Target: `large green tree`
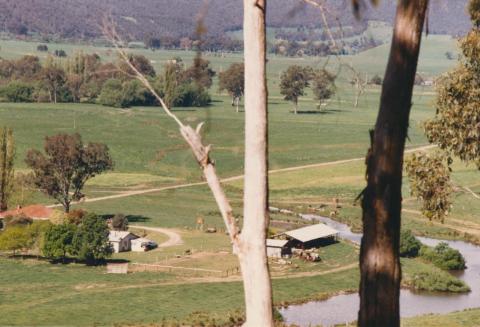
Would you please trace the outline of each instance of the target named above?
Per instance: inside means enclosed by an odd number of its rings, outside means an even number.
[[[473,28],[465,37],[460,40],[460,46],[462,53],[457,67],[444,75],[438,80],[436,106],[437,112],[436,116],[425,123],[425,130],[430,142],[435,143],[442,149],[466,162],[474,162],[480,170],[480,0],[472,0],[469,7],[473,24]]]
[[[5,127],[0,129],[0,211],[4,211],[8,209],[8,202],[13,190],[15,174],[14,173],[15,147],[12,129]]]
[[[111,255],[112,249],[108,239],[109,231],[107,223],[102,217],[94,214],[87,214],[78,228],[73,238],[73,252],[80,260],[84,260],[88,264],[96,264],[99,262],[104,260]]]
[[[67,135],[69,134],[60,134],[45,138],[44,153],[34,149],[29,150],[27,154],[26,161],[27,165],[33,170],[34,176],[34,182],[43,192],[52,197],[62,204],[66,212],[69,212],[72,201],[77,201],[83,198],[82,190],[87,180],[95,176],[113,168],[113,162],[108,149],[107,145],[99,143],[89,143],[84,145],[79,134]]]
[[[245,67],[243,63],[233,63],[228,69],[224,71],[219,73],[219,91],[226,90],[232,98],[232,106],[236,106],[236,112],[239,113],[239,104],[240,100],[244,93],[245,87]]]
[[[47,258],[54,259],[61,259],[64,261],[67,256],[67,254],[71,254],[73,251],[73,239],[77,230],[77,226],[73,224],[67,223],[65,224],[51,225],[45,233],[44,240],[43,249],[43,253]]]
[[[312,81],[312,85],[311,87],[316,99],[319,101],[319,108],[321,109],[324,104],[325,106],[325,101],[329,99],[334,95],[336,90],[334,82],[336,77],[325,69],[320,69],[313,74]]]
[[[285,100],[292,101],[294,105],[294,113],[297,114],[298,112],[298,101],[299,97],[305,95],[305,89],[310,86],[310,81],[312,77],[312,69],[309,67],[304,67],[297,65],[292,65],[285,71],[281,74],[280,87],[280,91]]]

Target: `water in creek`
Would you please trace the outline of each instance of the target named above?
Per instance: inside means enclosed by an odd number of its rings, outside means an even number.
[[[480,307],[480,247],[461,241],[446,241],[451,247],[460,251],[466,259],[467,269],[455,275],[467,283],[471,287],[471,292],[463,294],[416,292],[401,289],[400,304],[401,317],[409,317],[432,313],[446,313],[471,308]],[[316,325],[331,326],[335,324],[343,324],[356,320],[359,306],[359,298],[357,293],[345,295],[338,295],[324,301],[314,301],[299,305],[293,305],[286,308],[279,309],[286,323],[299,325],[303,327]],[[353,233],[347,225],[335,221],[329,218],[313,215],[303,215],[303,219],[320,221],[334,228],[339,231],[339,237],[357,243],[361,242],[361,234]],[[430,246],[438,244],[441,240],[419,237],[420,242]]]

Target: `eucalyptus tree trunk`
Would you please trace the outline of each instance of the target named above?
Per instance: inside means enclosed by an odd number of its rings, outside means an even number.
[[[266,11],[266,0],[244,0],[244,16],[245,96],[245,177],[244,184],[244,221],[238,253],[243,278],[246,308],[246,322],[243,326],[254,327],[268,327],[273,326],[272,304],[272,292],[266,252],[266,233],[268,226],[268,200],[267,117],[266,53],[265,17]]]
[[[360,288],[360,309],[358,321],[360,326],[388,326],[393,327],[400,326],[399,303],[401,272],[399,256],[399,240],[401,221],[401,196],[403,156],[409,121],[413,88],[428,0],[400,0],[398,4],[391,50],[383,85],[380,108],[374,132],[371,132],[371,147],[366,158],[368,183],[363,195],[362,205],[363,211],[363,233],[360,258],[361,279]]]

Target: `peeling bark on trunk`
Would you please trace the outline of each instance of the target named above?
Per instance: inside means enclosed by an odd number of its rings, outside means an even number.
[[[268,203],[267,112],[266,57],[266,45],[265,22],[266,0],[244,0],[245,84],[245,169],[244,192],[244,223],[241,235],[241,244],[239,250],[239,259],[243,276],[246,306],[246,322],[243,326],[254,327],[268,327],[273,325],[271,284],[266,253],[266,233],[268,226]]]
[[[374,132],[371,133],[371,147],[366,159],[368,184],[363,194],[362,204],[363,212],[363,236],[361,245],[360,264],[361,273],[359,326],[387,326],[394,327],[400,325],[399,302],[401,271],[399,257],[399,238],[401,222],[401,194],[403,159],[404,150],[407,133],[413,88],[417,65],[423,27],[428,4],[428,0],[401,0],[398,4],[393,39],[382,91],[380,108]]]

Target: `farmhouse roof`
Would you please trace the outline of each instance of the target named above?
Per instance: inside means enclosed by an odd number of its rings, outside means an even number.
[[[286,235],[302,242],[307,242],[318,239],[328,237],[334,236],[338,234],[338,231],[324,224],[319,223],[321,224],[317,224],[286,232],[285,233]]]
[[[288,240],[283,240],[271,239],[267,239],[266,242],[267,247],[283,248],[288,242]]]
[[[145,238],[135,238],[137,239],[133,239],[132,242],[133,243],[151,243],[151,242],[155,243],[155,242],[149,239]]]
[[[135,235],[127,231],[110,231],[109,234],[109,241],[112,242],[119,242],[125,238],[130,235],[134,237],[135,238],[139,238]]]
[[[52,208],[49,208],[42,205],[31,205],[29,206],[15,209],[2,212],[0,212],[0,218],[4,218],[8,216],[15,216],[21,214],[23,214],[28,217],[34,219],[49,219],[52,214],[53,210]]]

